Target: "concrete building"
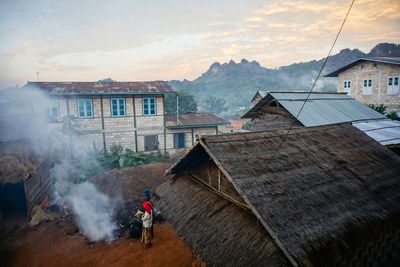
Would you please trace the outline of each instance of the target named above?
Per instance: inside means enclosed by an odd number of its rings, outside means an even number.
[[[361,58],[334,71],[324,76],[327,77],[338,77],[338,92],[345,92],[356,100],[368,105],[369,104],[379,105],[382,104],[388,107],[387,112],[395,111],[400,112],[400,92],[399,88],[400,70],[400,58],[375,57],[373,58]]]
[[[51,97],[52,101],[49,111],[52,121],[52,127],[62,126],[66,118],[73,118],[79,135],[100,150],[108,150],[114,144],[120,145],[124,148],[128,148],[136,152],[141,151],[174,151],[174,140],[172,131],[166,128],[164,104],[164,94],[174,92],[167,82],[159,81],[155,82],[29,82],[24,87],[33,87],[45,92]],[[197,127],[196,132],[210,134],[209,127]],[[215,134],[215,124],[212,130]]]

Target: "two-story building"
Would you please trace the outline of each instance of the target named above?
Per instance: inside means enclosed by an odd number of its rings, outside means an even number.
[[[388,112],[394,111],[399,112],[400,110],[400,92],[399,88],[400,70],[400,58],[378,57],[374,57],[372,58],[360,58],[332,72],[325,75],[325,77],[338,77],[338,92],[345,92],[356,100],[368,105],[369,104],[379,105],[382,104],[386,106]]]
[[[37,88],[50,96],[51,101],[49,112],[52,119],[53,127],[61,126],[65,122],[65,118],[74,118],[76,130],[80,137],[100,150],[109,150],[113,144],[120,145],[124,148],[128,148],[136,152],[141,151],[154,151],[175,152],[188,146],[178,140],[189,136],[185,139],[190,139],[192,134],[216,134],[219,124],[227,122],[222,120],[203,116],[206,120],[200,125],[178,125],[185,128],[187,132],[167,128],[164,106],[164,94],[174,92],[167,82],[159,81],[151,82],[28,82],[24,87]]]

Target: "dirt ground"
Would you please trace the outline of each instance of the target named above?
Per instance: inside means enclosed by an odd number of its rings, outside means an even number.
[[[175,233],[171,226],[166,223],[157,223],[154,227],[153,247],[146,249],[140,240],[125,238],[108,243],[104,241],[92,243],[84,236],[78,232],[70,231],[69,228],[74,228],[74,223],[67,223],[59,217],[56,221],[44,223],[34,227],[29,227],[26,221],[20,228],[9,228],[6,233],[0,231],[0,266],[55,266],[59,267],[66,266],[192,266],[192,253]],[[171,165],[167,163],[154,163],[136,167],[113,170],[94,177],[92,181],[103,191],[113,197],[122,196],[125,202],[119,212],[119,216],[125,216],[132,213],[142,201],[142,193],[145,188],[149,188],[152,193],[160,184],[168,179],[163,176],[165,170]]]
[[[165,170],[169,168],[172,165],[168,163],[153,163],[129,168],[117,169],[97,175],[92,180],[101,190],[111,197],[122,197],[124,201],[124,204],[118,207],[116,211],[116,219],[118,222],[122,222],[134,212],[141,207],[144,199],[142,193],[146,187],[153,193],[159,185],[167,180],[168,178],[164,176]]]
[[[175,233],[171,226],[167,224],[155,224],[153,244],[152,248],[144,248],[144,245],[139,240],[129,239],[116,240],[109,244],[104,241],[94,243],[90,243],[85,237],[78,233],[70,236],[64,234],[60,226],[52,222],[42,224],[34,228],[23,228],[16,232],[13,238],[14,245],[7,253],[3,253],[0,257],[1,266],[55,266],[59,267],[66,266],[191,266],[192,258],[191,251],[185,246],[183,242]]]

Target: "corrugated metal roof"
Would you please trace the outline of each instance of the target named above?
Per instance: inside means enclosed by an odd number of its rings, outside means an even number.
[[[165,115],[165,121],[166,127],[174,127],[193,126],[208,125],[208,126],[212,125],[216,126],[222,124],[228,124],[230,123],[212,113],[197,113],[191,112],[189,113],[183,114],[179,114],[178,119],[178,125],[177,123],[177,119],[176,114],[171,114]]]
[[[386,117],[375,111],[345,94],[339,93],[311,93],[309,98],[298,118],[299,121],[306,127],[323,125],[364,120],[382,119]],[[295,117],[296,117],[308,94],[309,93],[274,92],[268,93],[279,102],[279,104],[283,107]]]
[[[361,130],[375,140],[379,142],[383,145],[391,145],[400,144],[400,121],[396,121],[388,119],[386,120],[370,121],[353,123],[353,127],[354,126]]]
[[[120,94],[148,94],[161,93],[174,92],[170,85],[166,82],[162,81],[150,81],[148,82],[29,82],[23,87],[35,87],[51,94]]]
[[[384,63],[391,64],[400,65],[400,58],[398,57],[372,57],[370,58],[361,58],[357,59],[352,62],[341,67],[332,72],[331,72],[323,76],[326,77],[338,77],[339,73],[340,73],[356,65],[360,62],[364,61],[368,61],[380,63]]]

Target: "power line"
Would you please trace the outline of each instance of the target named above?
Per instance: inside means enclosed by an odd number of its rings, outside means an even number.
[[[290,132],[293,127],[295,122],[298,118],[301,113],[311,94],[320,76],[335,45],[341,32],[350,12],[355,0],[352,0],[351,4],[349,7],[345,17],[337,34],[331,47],[327,56],[324,61],[318,74],[309,92],[298,113],[295,118],[292,122],[290,127],[287,132],[285,136],[283,137],[281,142],[275,151],[270,160],[274,159],[275,155],[279,152],[279,150],[284,142],[285,142]]]

